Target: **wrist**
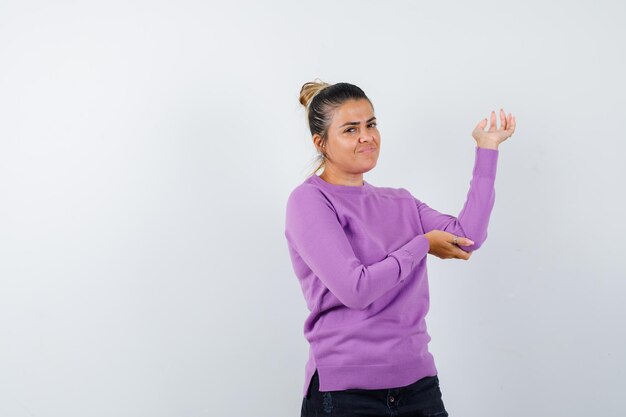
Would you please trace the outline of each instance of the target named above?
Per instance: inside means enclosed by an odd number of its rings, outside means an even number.
[[[498,150],[499,143],[483,142],[479,142],[478,144],[477,142],[477,147],[481,148],[497,150]]]
[[[425,232],[424,236],[428,242],[429,247],[429,251],[430,251],[432,244],[431,240],[429,236],[429,234],[430,232],[426,233]]]

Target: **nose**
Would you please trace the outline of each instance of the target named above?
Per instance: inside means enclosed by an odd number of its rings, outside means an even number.
[[[374,140],[374,138],[372,134],[364,133],[360,135],[359,139],[361,143],[366,142],[370,142]]]

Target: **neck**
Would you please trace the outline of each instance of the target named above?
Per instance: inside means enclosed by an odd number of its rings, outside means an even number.
[[[364,185],[362,173],[356,174],[337,172],[333,170],[326,167],[320,177],[322,179],[330,184],[350,186],[362,186]]]

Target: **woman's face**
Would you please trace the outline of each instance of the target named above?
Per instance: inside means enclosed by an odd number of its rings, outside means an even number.
[[[372,169],[376,165],[380,149],[380,137],[373,109],[368,100],[364,99],[349,100],[335,110],[328,132],[328,139],[325,147],[320,150],[325,150],[328,156],[325,170],[329,169],[335,175],[344,176],[359,175]],[[314,139],[318,148],[321,143],[319,135],[315,135]]]

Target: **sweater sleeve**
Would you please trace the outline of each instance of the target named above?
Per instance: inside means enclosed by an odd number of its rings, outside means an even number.
[[[489,220],[495,200],[495,180],[498,154],[498,150],[476,147],[474,167],[469,189],[464,206],[457,217],[438,212],[419,200],[415,199],[422,224],[425,233],[434,230],[442,230],[462,237],[466,237],[474,241],[474,245],[467,246],[459,245],[464,251],[473,251],[479,248],[487,238],[487,229]]]
[[[403,282],[420,260],[426,256],[430,248],[428,240],[423,234],[416,236],[378,262],[366,266],[357,258],[332,205],[320,190],[314,187],[298,187],[290,195],[287,202],[285,232],[286,238],[309,268],[337,298],[343,304],[352,309],[364,309],[399,283]]]

